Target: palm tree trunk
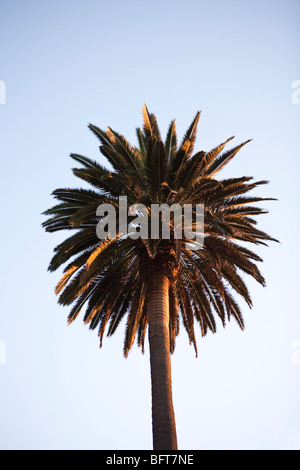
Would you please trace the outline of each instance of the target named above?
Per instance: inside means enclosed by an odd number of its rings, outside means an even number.
[[[152,390],[152,413],[153,435],[153,444],[154,450],[177,450],[177,443],[175,419],[172,396],[171,362],[170,355],[169,320],[169,278],[162,273],[156,272],[149,279],[148,315],[149,331],[150,359]]]

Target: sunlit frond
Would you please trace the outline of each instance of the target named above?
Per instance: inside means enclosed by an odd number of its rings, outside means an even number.
[[[90,123],[88,127],[100,141],[100,150],[112,169],[108,169],[96,160],[74,153],[70,156],[80,166],[72,170],[75,176],[89,184],[90,188],[59,188],[52,193],[58,203],[43,213],[48,219],[42,224],[47,232],[70,230],[76,231],[56,247],[48,270],[64,269],[56,288],[60,304],[72,306],[68,319],[71,324],[84,309],[83,320],[93,330],[97,328],[101,346],[106,331],[107,336],[112,336],[125,318],[125,336],[123,352],[126,358],[135,341],[143,352],[148,323],[149,279],[157,272],[163,272],[169,279],[169,326],[170,352],[174,353],[176,338],[182,324],[197,355],[195,322],[203,337],[209,332],[216,333],[219,321],[223,327],[232,317],[244,329],[243,313],[234,295],[252,307],[252,300],[244,278],[247,274],[264,286],[265,281],[256,263],[262,263],[261,257],[244,246],[245,242],[260,246],[277,240],[258,228],[255,217],[268,212],[261,204],[275,199],[248,194],[269,181],[256,181],[251,177],[244,176],[217,180],[218,174],[250,140],[237,145],[228,151],[224,149],[233,136],[209,151],[194,151],[200,112],[197,113],[179,145],[174,120],[169,125],[165,139],[162,139],[156,117],[143,105],[143,126],[136,129],[137,144],[131,145],[124,137],[109,127],[104,131]],[[188,249],[185,239],[174,240],[174,219],[170,220],[170,240],[133,239],[129,236],[118,236],[99,241],[96,230],[99,219],[95,213],[99,204],[112,204],[118,215],[120,195],[127,196],[129,204],[145,204],[151,221],[151,203],[204,205],[205,246],[197,250]],[[195,230],[195,221],[191,224]]]

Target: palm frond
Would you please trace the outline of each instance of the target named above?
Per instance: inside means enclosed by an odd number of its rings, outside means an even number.
[[[200,112],[196,114],[178,147],[175,120],[171,122],[163,142],[155,115],[143,106],[143,127],[136,127],[137,147],[133,146],[120,134],[108,127],[105,131],[90,123],[88,127],[100,141],[100,150],[113,170],[108,169],[97,161],[76,153],[69,156],[81,166],[73,169],[73,174],[88,184],[89,188],[58,188],[52,194],[58,203],[43,213],[47,218],[43,223],[44,229],[49,232],[72,230],[72,234],[56,247],[48,269],[53,272],[62,266],[62,276],[56,287],[59,304],[71,307],[67,322],[72,323],[84,308],[83,321],[94,331],[97,327],[101,347],[106,330],[108,337],[112,335],[126,318],[123,353],[126,358],[136,339],[143,352],[148,323],[149,277],[161,273],[169,278],[169,322],[170,354],[174,352],[181,321],[197,356],[195,321],[199,324],[201,335],[217,332],[217,319],[225,327],[227,319],[235,318],[240,328],[244,329],[243,313],[234,295],[245,301],[248,307],[252,307],[252,300],[244,278],[248,274],[264,287],[265,280],[257,265],[263,259],[244,244],[263,245],[276,240],[258,227],[256,217],[268,212],[264,206],[266,201],[277,200],[250,193],[269,181],[258,181],[246,176],[217,179],[218,174],[250,140],[242,143],[229,150],[224,149],[233,136],[209,151],[194,152]],[[144,204],[148,212],[150,228],[152,219],[151,204],[192,204],[192,230],[196,231],[195,204],[204,204],[204,246],[197,241],[193,241],[194,251],[185,236],[179,240],[175,239],[174,217],[170,219],[170,239],[131,238],[130,234],[119,234],[119,196],[126,196],[129,205]],[[101,240],[97,237],[97,224],[104,220],[97,210],[100,204],[110,204],[115,207],[117,232],[115,237]],[[128,215],[129,225],[136,216]]]

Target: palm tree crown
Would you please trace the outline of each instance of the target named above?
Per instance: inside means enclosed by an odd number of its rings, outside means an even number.
[[[265,213],[264,209],[251,205],[268,199],[248,195],[250,191],[268,181],[254,181],[249,177],[216,179],[217,175],[248,141],[224,152],[225,147],[232,137],[208,152],[201,151],[193,153],[200,114],[198,111],[182,141],[178,146],[174,120],[170,124],[165,141],[161,136],[155,116],[143,107],[144,125],[136,130],[138,146],[132,147],[124,137],[110,128],[105,132],[90,123],[89,128],[100,140],[100,150],[112,167],[111,171],[98,162],[77,154],[70,155],[81,166],[72,170],[75,175],[91,185],[91,189],[57,189],[52,193],[60,203],[44,213],[49,217],[43,225],[47,231],[69,230],[75,233],[55,248],[55,253],[48,270],[54,271],[67,262],[63,275],[56,288],[60,304],[72,306],[68,319],[71,324],[85,308],[83,319],[94,331],[97,327],[101,345],[106,330],[108,337],[114,333],[123,318],[127,317],[123,355],[127,356],[136,338],[139,346],[144,350],[144,343],[148,322],[149,280],[154,273],[161,272],[168,278],[170,352],[173,353],[181,321],[187,332],[190,344],[197,350],[194,323],[198,321],[202,337],[209,331],[216,333],[216,314],[224,325],[232,316],[243,330],[244,324],[241,310],[233,295],[234,291],[240,295],[251,308],[252,300],[240,272],[248,274],[261,284],[266,284],[255,262],[263,261],[254,252],[238,243],[247,242],[258,245],[274,239],[257,228],[254,216]],[[171,235],[169,240],[134,239],[118,236],[99,241],[95,230],[100,218],[95,215],[99,204],[110,203],[119,211],[119,195],[127,197],[129,204],[143,203],[149,210],[152,203],[205,204],[205,242],[202,250],[189,250],[184,239],[174,239],[174,220],[170,221]]]

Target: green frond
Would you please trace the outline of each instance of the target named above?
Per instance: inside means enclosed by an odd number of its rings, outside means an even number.
[[[158,140],[149,140],[148,144],[146,160],[145,161],[145,180],[147,185],[150,189],[152,198],[155,202],[161,202],[161,198],[162,186],[166,179],[167,165],[167,157],[164,146],[162,142]]]
[[[246,285],[233,266],[227,262],[228,263],[223,263],[222,268],[222,274],[224,277],[230,284],[235,291],[242,296],[250,308],[251,306],[252,308],[252,302],[248,289]]]
[[[178,302],[184,327],[188,335],[189,340],[190,344],[193,344],[197,358],[198,351],[197,353],[197,346],[195,337],[194,326],[194,313],[191,306],[189,293],[187,292],[185,284],[182,280],[178,280],[177,285],[177,290]]]
[[[259,271],[256,265],[249,260],[246,254],[242,252],[238,246],[228,240],[227,240],[210,236],[205,237],[205,248],[208,252],[211,258],[216,260],[216,255],[222,260],[228,261],[246,273],[253,277],[256,281],[265,286],[265,281],[263,277]]]
[[[245,327],[243,316],[241,311],[238,305],[232,296],[228,292],[227,294],[226,305],[228,317],[229,322],[231,318],[232,315],[236,321],[241,329],[243,331]]]
[[[229,199],[228,198],[224,201],[220,202],[218,201],[217,200],[215,204],[220,204],[221,208],[224,206],[224,208],[241,206],[244,205],[252,203],[260,202],[265,201],[274,201],[277,199],[271,198],[250,197],[244,197],[238,196],[240,197],[233,197]]]
[[[115,151],[113,147],[107,145],[103,145],[99,147],[100,151],[105,158],[107,159],[114,169],[115,171],[119,172],[126,171],[126,165],[127,167],[126,161],[122,155]]]
[[[52,272],[56,270],[71,258],[83,252],[89,253],[89,250],[92,250],[94,246],[98,244],[99,240],[96,234],[95,230],[85,229],[78,232],[64,241],[55,248],[55,254],[51,261],[48,269]]]
[[[231,137],[221,144],[210,151],[211,152],[206,153],[205,157],[203,161],[203,165],[202,168],[203,172],[210,167],[210,166],[218,156],[223,150],[228,142],[235,138],[233,137],[235,136]]]
[[[144,160],[146,156],[146,150],[147,144],[146,139],[141,129],[140,128],[136,128],[136,135],[138,140],[139,146],[139,150],[142,156]]]
[[[161,141],[161,136],[160,132],[156,118],[156,117],[152,112],[149,117],[150,118],[150,122],[152,130],[152,136],[156,139],[160,141]]]
[[[144,124],[143,125],[144,134],[146,138],[152,136],[153,138],[153,131],[151,123],[150,114],[147,108],[146,104],[143,105],[142,111]]]
[[[132,147],[130,145],[124,137],[116,132],[109,128],[109,130],[114,137],[113,146],[114,150],[121,155],[125,159],[127,166],[127,170],[131,170],[135,173],[141,187],[144,188],[144,181],[142,173],[141,165],[140,156],[136,150]]]
[[[82,164],[85,168],[92,168],[99,169],[101,172],[103,169],[103,167],[97,162],[96,161],[78,154],[70,154],[70,157],[77,162]]]
[[[96,200],[100,200],[100,204],[104,199],[102,199],[106,197],[98,191],[97,192],[90,189],[65,188],[61,188],[53,191],[52,195],[57,199],[63,201],[67,203],[71,203],[76,204],[82,206],[83,204],[87,204],[92,202]]]
[[[133,345],[135,338],[139,322],[142,314],[145,297],[144,299],[144,289],[143,282],[141,281],[137,284],[136,288],[127,319],[127,322],[125,332],[125,337],[123,353],[124,353],[124,357],[128,357],[129,352]]]
[[[192,185],[195,180],[199,177],[200,170],[202,166],[203,159],[205,158],[205,152],[202,151],[197,153],[189,160],[188,160],[180,173],[178,178],[178,182],[179,186],[185,189],[186,188]]]
[[[168,163],[172,159],[173,159],[177,152],[177,137],[176,130],[175,121],[172,121],[168,130],[165,143],[165,147],[167,156]]]
[[[94,279],[91,279],[86,282],[82,282],[82,275],[84,271],[84,268],[81,268],[78,272],[78,274],[72,277],[71,281],[69,282],[60,295],[58,301],[60,305],[70,305],[82,294],[88,290],[92,283]]]
[[[198,111],[195,116],[190,126],[186,132],[182,141],[181,146],[181,147],[185,145],[185,144],[188,140],[191,144],[191,153],[193,150],[196,138],[197,130],[197,128],[201,113],[201,111]]]
[[[80,296],[79,297],[72,308],[68,316],[68,325],[69,325],[74,321],[75,321],[85,304],[85,300],[87,296],[87,293],[85,293]]]
[[[91,124],[88,125],[89,128],[96,136],[100,141],[102,145],[106,145],[111,146],[111,142],[109,137],[107,133],[96,126]]]
[[[248,143],[252,141],[252,139],[250,139],[243,143],[226,152],[222,154],[213,161],[204,172],[205,175],[209,175],[213,177],[226,165],[230,162],[239,151]]]
[[[78,266],[74,265],[73,265],[66,271],[61,279],[58,283],[55,290],[55,293],[58,294],[62,291],[69,281],[70,279],[73,275],[78,269]]]
[[[188,160],[192,146],[192,142],[189,140],[185,140],[184,142],[169,163],[169,175],[168,180],[169,184],[174,186],[177,187],[178,185],[178,179],[182,168]]]

